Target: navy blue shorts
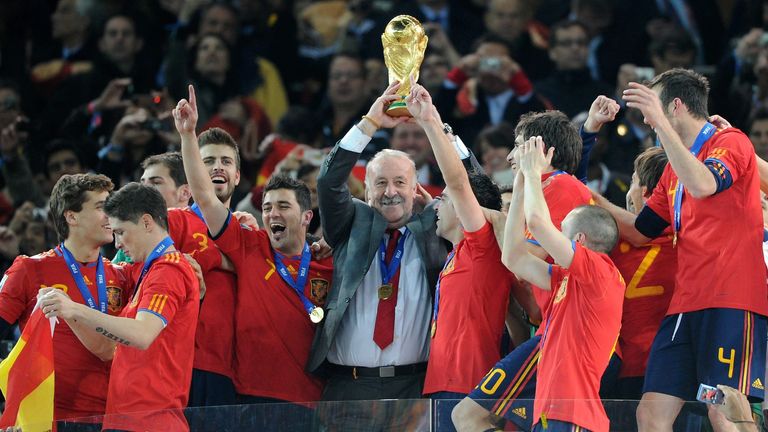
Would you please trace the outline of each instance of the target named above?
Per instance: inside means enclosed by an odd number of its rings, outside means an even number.
[[[495,416],[502,417],[513,423],[519,428],[526,431],[532,430],[534,424],[533,413],[533,404],[535,396],[537,371],[540,354],[539,344],[541,336],[535,336],[516,348],[509,354],[497,363],[468,396]],[[621,362],[615,352],[602,378],[601,387],[611,388],[615,386]]]
[[[532,429],[533,400],[535,396],[535,387],[538,363],[540,354],[539,350],[540,336],[535,336],[516,348],[509,354],[497,363],[468,396],[494,415],[505,418],[524,430]]]
[[[711,386],[722,384],[728,385],[757,400],[763,400],[767,326],[765,317],[751,312],[735,309],[715,308],[668,316],[664,319],[652,345],[645,377],[643,392],[655,392],[674,396],[687,401],[695,400],[700,382]]]
[[[549,432],[589,432],[589,430],[571,423],[555,420],[547,420],[547,428],[543,427],[542,422],[538,422],[535,426],[533,430],[535,432],[540,432],[544,431]]]

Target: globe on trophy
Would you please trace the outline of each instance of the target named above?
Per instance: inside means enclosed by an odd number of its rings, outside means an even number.
[[[401,84],[397,92],[401,99],[394,102],[386,109],[386,114],[392,117],[411,117],[404,100],[410,91],[410,78],[412,74],[415,82],[418,78],[420,66],[423,60],[428,40],[425,30],[417,19],[408,15],[400,15],[395,17],[388,23],[382,36],[383,51],[384,59],[388,70],[389,84],[398,80]]]

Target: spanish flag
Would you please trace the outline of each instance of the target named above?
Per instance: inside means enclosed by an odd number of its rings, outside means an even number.
[[[22,427],[23,432],[54,431],[53,423],[54,407],[54,377],[53,332],[55,318],[50,320],[45,317],[40,308],[36,306],[19,339],[7,358],[0,363],[0,389],[7,400],[5,409],[0,418],[0,427],[4,428],[12,426]]]

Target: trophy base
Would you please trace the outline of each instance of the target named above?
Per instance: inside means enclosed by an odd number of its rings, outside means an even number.
[[[413,117],[408,110],[406,105],[404,101],[396,101],[391,104],[387,109],[386,114],[391,117]]]

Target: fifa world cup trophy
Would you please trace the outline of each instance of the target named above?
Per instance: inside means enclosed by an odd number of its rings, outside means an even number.
[[[397,94],[401,96],[401,100],[396,101],[391,104],[385,113],[392,117],[411,116],[406,107],[404,99],[410,93],[410,75],[414,75],[414,81],[418,79],[420,66],[424,58],[428,38],[422,25],[416,18],[408,15],[398,15],[388,23],[382,36],[383,51],[385,63],[388,69],[389,83],[396,81],[401,83]]]

